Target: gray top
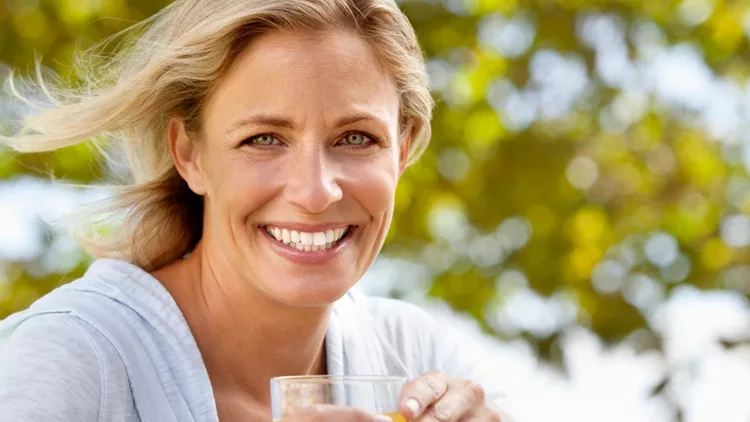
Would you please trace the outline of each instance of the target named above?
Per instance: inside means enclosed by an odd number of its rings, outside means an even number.
[[[94,263],[83,277],[46,295],[25,311],[12,315],[0,323],[0,413],[3,421],[58,421],[157,422],[218,421],[212,387],[198,348],[186,322],[172,297],[157,280],[137,267],[122,261],[100,260]],[[412,378],[432,370],[444,370],[462,378],[477,380],[484,386],[489,398],[500,404],[499,376],[485,373],[466,349],[447,339],[443,329],[425,312],[411,304],[389,299],[364,297],[350,292],[335,304],[326,338],[327,362],[330,375],[402,375]]]

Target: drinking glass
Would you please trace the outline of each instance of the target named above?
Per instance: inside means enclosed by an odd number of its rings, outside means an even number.
[[[373,413],[389,416],[394,422],[406,422],[405,418],[398,412],[398,402],[402,386],[406,383],[406,378],[394,376],[290,376],[272,378],[271,383],[272,415],[274,421],[279,421],[293,412],[312,405],[333,405],[353,407]]]

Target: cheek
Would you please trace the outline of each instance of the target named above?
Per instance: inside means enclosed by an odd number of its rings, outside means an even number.
[[[245,157],[240,155],[217,163],[210,175],[211,190],[208,197],[213,200],[215,208],[220,209],[222,213],[237,214],[242,220],[250,212],[260,207],[272,197],[277,190],[274,184],[283,179],[279,174],[279,166],[273,161],[259,162],[255,161],[251,162]]]
[[[389,214],[393,210],[395,191],[398,179],[398,163],[389,156],[384,155],[365,162],[350,163],[345,166],[342,179],[342,188],[364,206],[369,214],[375,217]]]

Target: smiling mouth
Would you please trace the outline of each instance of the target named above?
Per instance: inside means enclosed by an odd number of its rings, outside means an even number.
[[[262,226],[261,229],[266,231],[273,239],[282,244],[300,251],[325,251],[335,247],[350,235],[354,226],[348,226],[317,232],[306,232],[270,226]]]

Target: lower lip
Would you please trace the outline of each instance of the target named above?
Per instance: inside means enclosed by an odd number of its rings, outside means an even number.
[[[258,228],[270,243],[272,248],[281,256],[293,262],[301,264],[314,265],[324,264],[330,261],[340,254],[344,247],[346,247],[352,237],[354,227],[350,227],[345,236],[329,249],[325,250],[311,251],[303,251],[299,250],[294,247],[282,243],[277,240],[268,233],[265,228]]]

